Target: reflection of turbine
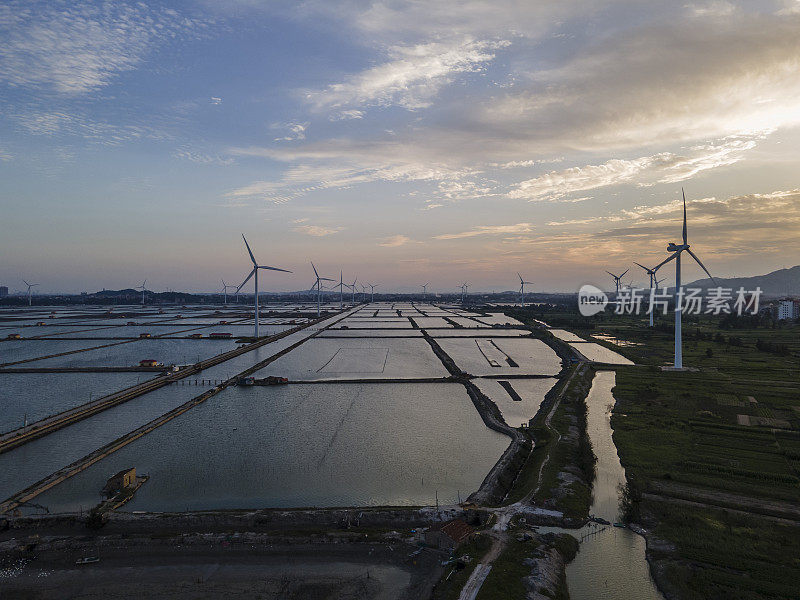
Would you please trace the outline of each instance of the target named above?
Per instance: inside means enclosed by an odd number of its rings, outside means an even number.
[[[39,285],[38,283],[32,283],[34,284],[29,283],[23,279],[23,281],[27,287],[27,291],[29,302],[29,306],[33,305],[32,304],[32,288]]]
[[[312,261],[311,263],[312,267],[315,273],[316,279],[315,283],[312,285],[311,290],[312,292],[316,287],[317,293],[317,316],[319,317],[321,313],[321,294],[322,288],[321,281],[334,281],[333,279],[322,277],[320,277]]]
[[[521,307],[524,308],[525,304],[524,303],[524,287],[526,284],[533,285],[533,282],[524,281],[520,274],[518,272],[518,275],[520,282]]]
[[[254,299],[254,337],[259,338],[259,309],[258,302],[259,298],[258,281],[258,269],[272,270],[291,273],[291,271],[274,267],[258,265],[256,260],[243,234],[242,235],[244,242],[253,266],[252,270],[236,290],[237,295],[242,287],[254,276],[254,288],[255,292]]]
[[[675,345],[674,368],[678,369],[682,369],[682,343],[681,320],[682,307],[680,305],[682,300],[681,281],[681,252],[686,251],[714,282],[713,277],[695,254],[691,251],[688,243],[687,228],[686,203],[685,194],[682,188],[683,202],[683,227],[682,234],[683,244],[670,243],[666,250],[672,254],[653,269],[655,271],[665,264],[672,260],[676,260],[675,316]]]

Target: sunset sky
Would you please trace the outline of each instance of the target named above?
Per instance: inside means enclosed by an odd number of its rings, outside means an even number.
[[[314,281],[309,259],[326,275],[380,284],[383,290],[409,291],[430,280],[432,291],[453,291],[466,279],[474,291],[515,289],[519,270],[537,291],[575,291],[584,282],[613,287],[605,272],[663,260],[667,243],[680,237],[680,189],[689,199],[689,242],[714,276],[753,276],[800,262],[800,1],[696,2],[537,0],[363,2],[223,0],[167,2],[47,2],[0,0],[0,285],[22,290],[22,278],[41,283],[40,292],[74,292],[133,287],[147,277],[149,290],[218,290],[220,278],[238,285],[250,269],[240,233],[244,232],[261,262],[295,271],[263,276],[261,290],[306,290]],[[685,281],[701,276],[699,268],[690,266]],[[646,285],[646,275],[635,272],[635,283]]]

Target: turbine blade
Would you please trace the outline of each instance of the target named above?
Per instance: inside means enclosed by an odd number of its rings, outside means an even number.
[[[686,205],[685,192],[682,186],[683,206],[683,244],[687,244],[687,222]]]
[[[318,273],[313,263],[313,261],[310,261],[310,262],[312,266],[313,271],[314,269],[315,275],[318,279],[319,277]]]
[[[252,278],[256,271],[256,267],[254,267],[254,268],[240,285],[236,290],[237,294],[245,284]]]
[[[697,256],[689,249],[686,250],[698,264],[705,272],[714,283],[716,283],[714,278],[706,268]]]
[[[242,234],[243,239],[250,257],[253,264],[257,266],[257,263],[246,239],[244,235]]]
[[[654,271],[655,271],[665,264],[677,257],[678,253],[679,252],[675,252],[669,257],[657,265],[654,269]]]
[[[325,281],[335,281],[334,279],[323,277],[321,277],[320,280]]]
[[[651,270],[643,265],[639,263],[634,261],[634,264],[641,267],[644,270],[649,273],[650,273]]]
[[[621,279],[629,270],[629,268],[625,270],[619,277]]]
[[[606,271],[606,273],[607,273],[612,276],[612,277],[616,279],[617,277],[617,276],[609,271]]]
[[[260,265],[256,268],[262,269],[278,271],[290,273],[292,273],[292,271],[274,267],[268,266],[260,266]]]

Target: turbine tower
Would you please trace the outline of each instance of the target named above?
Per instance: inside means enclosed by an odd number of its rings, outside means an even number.
[[[292,271],[274,267],[262,265],[258,264],[250,248],[244,235],[242,234],[244,242],[253,266],[252,270],[236,290],[237,295],[243,286],[254,276],[254,288],[255,292],[254,299],[254,337],[259,338],[259,307],[258,302],[259,298],[258,281],[258,269],[279,271],[284,272],[291,273]]]
[[[621,281],[623,276],[630,270],[626,269],[623,273],[618,276],[614,274],[609,271],[605,271],[610,275],[611,275],[615,282],[615,290],[616,296],[619,296],[620,286]]]
[[[423,301],[426,301],[427,299],[427,286],[431,283],[429,282],[425,284],[422,284],[421,286],[423,290]]]
[[[39,285],[38,283],[32,283],[34,284],[29,283],[23,279],[24,284],[27,286],[27,293],[29,301],[29,306],[33,305],[32,304],[32,288]]]
[[[520,282],[521,307],[523,308],[525,307],[524,300],[524,285],[528,284],[529,285],[533,285],[533,282],[524,281],[520,274],[518,272],[518,275]]]
[[[313,291],[316,287],[317,293],[317,316],[319,317],[321,314],[321,294],[322,288],[321,281],[336,281],[330,278],[320,277],[312,261],[311,265],[315,273],[316,279],[310,290]]]
[[[674,369],[683,369],[682,358],[682,343],[681,320],[682,308],[680,304],[682,298],[681,283],[681,252],[686,251],[712,280],[715,281],[713,277],[700,260],[690,249],[687,233],[687,223],[685,194],[682,187],[683,205],[683,215],[682,244],[669,243],[667,247],[667,251],[673,253],[653,269],[654,271],[672,260],[676,260],[675,316],[675,342]]]

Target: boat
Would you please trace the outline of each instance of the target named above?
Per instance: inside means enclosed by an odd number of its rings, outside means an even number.
[[[101,560],[97,557],[91,556],[93,557],[85,557],[77,559],[75,564],[77,565],[81,565],[97,563]]]

